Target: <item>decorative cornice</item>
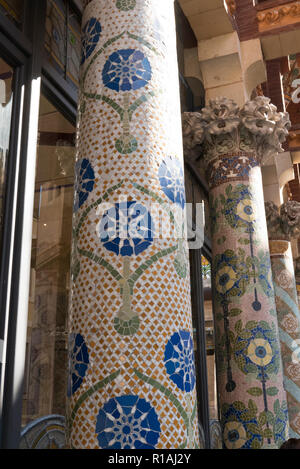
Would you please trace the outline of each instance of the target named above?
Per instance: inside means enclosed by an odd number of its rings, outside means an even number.
[[[221,97],[210,101],[208,106],[199,113],[183,113],[183,136],[185,156],[188,158],[201,143],[204,147],[204,158],[206,164],[221,155],[237,152],[245,152],[255,154],[260,164],[276,153],[283,151],[282,144],[287,137],[290,124],[288,113],[277,112],[277,108],[270,103],[270,99],[263,96],[259,96],[252,100],[248,101],[241,110],[233,100]]]
[[[232,16],[234,16],[236,12],[236,1],[234,0],[225,0],[225,1],[227,8],[228,13]]]
[[[290,22],[292,25],[296,22],[300,21],[300,1],[294,1],[296,2],[285,4],[287,5],[278,6],[261,11],[257,12],[257,18],[260,31],[264,31],[276,27],[288,26]]]
[[[293,238],[296,238],[300,236],[300,202],[294,201],[288,201],[280,206],[280,208],[273,202],[267,201],[269,202],[265,202],[266,217],[268,232],[269,239],[276,240],[285,240],[289,241]]]

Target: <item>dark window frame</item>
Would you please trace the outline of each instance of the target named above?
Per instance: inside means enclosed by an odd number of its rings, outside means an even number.
[[[205,325],[204,302],[204,293],[202,271],[202,255],[206,257],[212,263],[212,256],[211,241],[205,233],[203,246],[199,249],[194,250],[190,250],[191,284],[191,296],[193,315],[196,320],[195,326],[196,330],[197,353],[195,358],[196,364],[199,370],[197,384],[196,382],[197,389],[198,411],[199,420],[203,428],[205,441],[205,449],[211,449],[210,426],[208,382],[206,351],[206,336]],[[194,164],[187,160],[185,164],[186,169],[201,189],[205,197],[209,199],[209,189],[207,184],[197,170]],[[212,279],[212,298],[213,296],[213,277]],[[218,408],[219,412],[219,406],[217,402]]]
[[[28,179],[28,162],[35,174],[35,156],[26,154],[30,132],[29,123],[39,110],[31,110],[32,84],[34,80],[41,80],[40,90],[72,124],[76,124],[77,92],[44,59],[43,40],[45,32],[46,0],[25,0],[24,19],[22,32],[4,15],[0,12],[0,33],[1,57],[14,68],[14,95],[8,164],[7,169],[7,183],[4,213],[3,244],[3,255],[0,262],[0,306],[2,313],[0,319],[0,339],[3,339],[7,358],[5,366],[0,362],[0,449],[18,449],[21,430],[23,388],[19,384],[17,378],[25,364],[26,346],[26,333],[21,333],[26,326],[27,321],[20,307],[20,297],[22,297],[22,282],[31,258],[31,252],[28,248],[24,260],[24,240],[22,235],[26,221],[24,217],[25,204],[33,205],[33,195],[27,193]],[[19,165],[19,171],[16,175],[16,166]],[[70,0],[72,7],[74,2]]]

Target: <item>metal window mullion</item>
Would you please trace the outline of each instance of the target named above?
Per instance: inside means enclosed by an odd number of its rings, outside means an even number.
[[[6,174],[6,181],[3,224],[3,234],[1,250],[0,279],[0,309],[1,313],[0,318],[0,339],[2,342],[2,352],[0,362],[0,442],[2,431],[3,397],[6,356],[7,336],[9,308],[9,299],[11,292],[11,279],[13,252],[14,236],[16,217],[17,183],[18,181],[20,155],[21,145],[20,146],[24,95],[23,89],[24,77],[24,66],[14,69],[13,101],[8,160]]]
[[[201,250],[190,250],[191,276],[191,291],[192,307],[195,313],[194,316],[196,323],[196,340],[197,346],[196,363],[198,367],[197,393],[198,399],[198,409],[199,419],[203,427],[205,439],[205,445],[206,449],[210,449],[210,431],[209,424],[210,420],[209,411],[209,402],[206,353],[205,321],[204,314],[204,295],[202,277]]]
[[[23,122],[18,187],[16,206],[16,218],[11,279],[12,288],[10,298],[7,340],[7,362],[5,373],[3,408],[3,429],[1,447],[5,449],[18,449],[21,425],[23,384],[24,375],[27,331],[27,322],[30,276],[32,233],[36,160],[36,155],[41,77],[41,66],[46,6],[45,0],[31,0],[33,31],[32,32],[33,54],[27,64],[25,82]]]

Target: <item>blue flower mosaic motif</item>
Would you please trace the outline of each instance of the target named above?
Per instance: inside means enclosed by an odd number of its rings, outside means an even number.
[[[151,79],[152,74],[150,62],[147,58],[141,51],[133,49],[122,49],[111,54],[105,64],[102,73],[102,78],[105,86],[113,90],[118,92],[122,91],[123,92],[140,89],[147,85],[147,84]]]
[[[165,349],[164,360],[166,370],[171,379],[181,391],[190,392],[194,389],[196,380],[195,375],[195,367],[194,358],[193,341],[191,335],[188,331],[182,330],[173,334],[167,344]]]
[[[88,349],[83,337],[80,333],[75,334],[70,334],[70,344],[69,367],[68,396],[69,397],[75,393],[82,383],[88,368],[89,360],[89,356]]]
[[[75,167],[75,172],[76,176],[75,181],[75,192],[74,211],[77,211],[88,198],[89,194],[93,190],[95,182],[95,174],[91,164],[88,159],[84,158],[77,161]]]
[[[176,158],[171,156],[167,156],[164,160],[160,166],[158,171],[159,181],[162,189],[165,194],[172,202],[177,204],[184,208],[185,204],[185,194],[184,179],[183,168],[181,162]]]
[[[81,66],[90,55],[91,55],[95,48],[100,38],[101,33],[102,29],[100,22],[96,18],[92,17],[85,25],[82,32],[82,51]]]
[[[139,255],[144,251],[152,244],[153,240],[154,227],[151,216],[146,207],[139,203],[134,201],[117,203],[105,212],[99,225],[99,231],[100,239],[106,249],[118,255],[127,256]]]
[[[135,395],[125,395],[117,397],[111,398],[98,413],[96,425],[96,432],[100,448],[105,449],[155,449],[160,435],[161,429],[159,421],[155,410],[146,400]]]

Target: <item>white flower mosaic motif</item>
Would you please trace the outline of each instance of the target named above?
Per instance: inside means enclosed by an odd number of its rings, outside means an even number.
[[[297,319],[291,312],[284,317],[280,323],[281,328],[283,328],[287,333],[291,334],[296,332],[299,331],[299,324]]]
[[[300,380],[300,363],[290,363],[286,368],[286,372],[287,376],[293,380]]]
[[[277,281],[280,287],[284,289],[292,288],[292,278],[290,272],[286,269],[285,269],[281,271],[276,278]]]
[[[297,415],[293,420],[292,422],[291,422],[294,428],[298,430],[299,433],[300,431],[300,416],[298,413]]]

